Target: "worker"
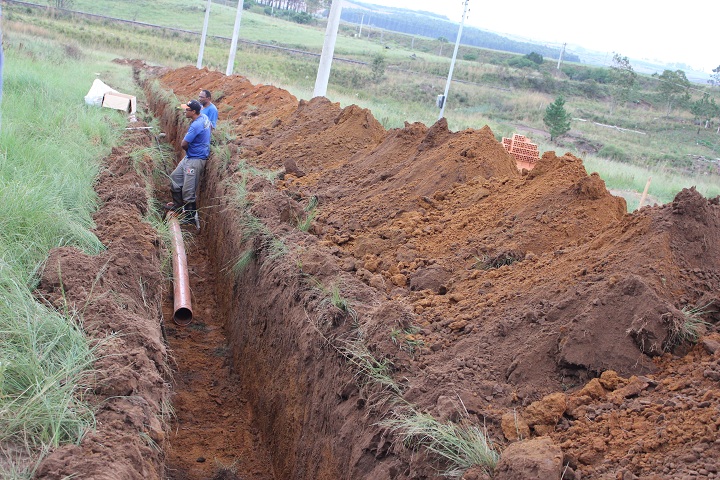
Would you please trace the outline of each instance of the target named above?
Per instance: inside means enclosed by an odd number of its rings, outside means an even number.
[[[192,100],[180,106],[185,110],[185,115],[191,122],[189,129],[182,141],[181,146],[186,153],[185,157],[180,161],[175,169],[170,175],[171,183],[170,188],[173,200],[165,206],[166,210],[182,214],[181,223],[188,224],[195,223],[199,225],[197,221],[197,201],[196,194],[205,165],[210,153],[210,143],[212,127],[210,121],[207,116],[201,113],[202,106],[198,100]]]
[[[210,121],[212,125],[213,130],[217,127],[218,111],[216,107],[212,102],[212,98],[211,94],[209,90],[201,90],[198,99],[202,106],[201,113],[206,115]]]

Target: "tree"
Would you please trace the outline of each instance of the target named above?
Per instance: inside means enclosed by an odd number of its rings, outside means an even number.
[[[543,63],[544,59],[542,55],[537,53],[533,51],[525,56],[525,58],[533,62],[538,65],[540,65]]]
[[[709,84],[713,86],[720,86],[720,65],[711,71],[713,72],[713,73],[708,81]]]
[[[653,74],[653,76],[659,79],[658,91],[665,99],[667,107],[666,116],[670,115],[673,105],[678,104],[686,103],[690,98],[689,90],[691,85],[685,74],[682,70],[671,71],[666,69],[661,75]]]
[[[705,128],[708,128],[709,122],[715,117],[720,116],[720,108],[716,103],[714,98],[710,98],[709,93],[704,93],[700,99],[692,103],[690,110],[698,121],[705,123]]]
[[[551,137],[551,141],[564,134],[570,130],[570,115],[566,112],[564,107],[565,101],[562,95],[556,98],[554,103],[550,104],[546,109],[543,121],[550,130]]]
[[[442,36],[437,39],[440,44],[439,54],[437,55],[442,56],[443,49],[444,45],[448,43],[448,39]]]
[[[373,83],[379,83],[383,78],[385,73],[386,63],[385,56],[381,54],[376,54],[373,58],[371,65],[371,78]]]
[[[628,101],[630,97],[638,75],[634,71],[627,56],[622,56],[618,53],[614,53],[611,68],[611,75],[613,86],[613,103],[611,107],[611,112],[616,102],[624,103]]]

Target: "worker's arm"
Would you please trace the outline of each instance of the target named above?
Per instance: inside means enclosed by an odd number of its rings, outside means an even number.
[[[189,147],[189,143],[185,140],[183,140],[181,144],[181,146],[187,153],[187,151]]]

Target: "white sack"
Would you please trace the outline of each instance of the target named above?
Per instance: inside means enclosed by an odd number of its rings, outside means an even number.
[[[99,79],[95,79],[88,93],[84,98],[87,105],[101,106],[105,94],[110,92],[115,93],[119,93],[107,85]]]

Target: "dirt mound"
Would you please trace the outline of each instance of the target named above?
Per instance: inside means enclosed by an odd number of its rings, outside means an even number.
[[[229,161],[210,161],[204,203],[215,212],[207,239],[214,243],[220,269],[249,249],[257,260],[249,270],[230,284],[223,301],[236,319],[236,361],[246,381],[259,389],[253,405],[271,417],[263,426],[268,435],[285,435],[275,446],[291,453],[276,465],[276,471],[293,478],[331,478],[338,468],[354,478],[423,478],[435,476],[428,460],[411,456],[367,418],[383,414],[382,408],[367,413],[368,393],[342,384],[348,376],[323,348],[327,337],[344,338],[350,327],[331,315],[310,329],[307,319],[328,306],[302,282],[303,275],[334,284],[350,302],[370,352],[393,363],[396,378],[404,378],[403,398],[442,419],[453,419],[448,397],[459,398],[467,412],[500,443],[548,434],[564,451],[565,478],[609,478],[613,475],[714,476],[717,471],[719,343],[709,335],[690,351],[691,340],[717,330],[720,278],[720,206],[691,189],[682,191],[671,204],[625,214],[625,201],[608,193],[600,176],[587,174],[579,157],[546,152],[532,172],[520,172],[489,128],[451,133],[443,120],[430,127],[415,123],[385,132],[368,111],[354,106],[343,108],[322,98],[299,102],[280,88],[252,85],[245,79],[187,67],[163,76],[162,84],[184,99],[204,87],[219,93],[220,121],[228,122],[236,136]],[[281,265],[265,240],[254,236],[228,199],[237,189],[230,180],[247,183],[250,213],[262,219],[269,233],[292,247],[295,265]],[[258,169],[282,172],[279,182],[251,181],[244,162]],[[293,224],[317,202],[317,212],[308,237]],[[524,453],[502,472],[532,471],[531,453]],[[324,459],[323,466],[307,467],[312,453]],[[288,373],[284,382],[272,377],[280,364]],[[177,137],[177,123],[165,122],[169,138]],[[158,102],[153,109],[164,116],[168,107]],[[244,297],[262,290],[264,301]],[[333,446],[334,435],[350,445]]]
[[[302,256],[318,279],[337,274],[358,312],[369,311],[367,343],[374,354],[391,359],[408,386],[403,398],[447,419],[447,395],[459,397],[470,414],[486,424],[497,442],[548,434],[563,449],[566,478],[602,478],[607,473],[677,475],[717,471],[717,398],[718,344],[710,336],[688,354],[689,339],[717,329],[720,217],[719,199],[707,200],[692,189],[680,192],[673,203],[625,215],[625,200],[610,195],[598,174],[588,175],[579,157],[546,152],[533,171],[521,173],[489,128],[451,133],[443,120],[430,127],[415,123],[385,132],[369,111],[353,106],[342,109],[322,98],[298,102],[284,90],[250,85],[242,76],[225,77],[188,67],[161,78],[164,85],[178,94],[190,95],[200,87],[224,92],[221,120],[229,121],[237,138],[229,165],[211,169],[211,184],[234,174],[243,160],[263,169],[282,172],[282,180],[261,190],[264,201],[294,203],[297,211],[318,199],[317,215],[310,229],[316,240],[297,240],[318,257]],[[527,428],[526,435],[515,435],[502,424],[509,411]],[[363,288],[350,286],[359,281],[376,293],[371,299]],[[669,441],[670,428],[683,434]],[[694,324],[693,311],[706,314]]]
[[[124,146],[113,150],[98,180],[96,188],[103,205],[94,217],[96,228],[94,232],[107,248],[101,255],[90,256],[67,246],[54,250],[47,261],[37,294],[60,310],[79,312],[85,332],[97,343],[97,359],[86,400],[96,407],[97,429],[84,436],[80,444],[58,448],[46,458],[36,473],[37,479],[96,478],[164,479],[164,464],[159,447],[165,438],[164,406],[169,396],[167,353],[161,334],[161,299],[164,283],[160,270],[161,254],[156,233],[143,219],[148,203],[144,177],[151,174],[152,164],[149,158],[130,155],[152,144],[146,130],[138,129],[127,132]],[[131,126],[143,127],[141,121]]]

